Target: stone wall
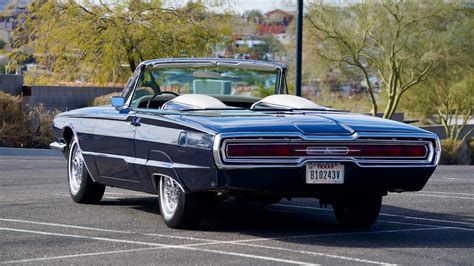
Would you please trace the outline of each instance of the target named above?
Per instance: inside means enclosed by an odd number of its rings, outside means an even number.
[[[80,108],[88,106],[92,100],[96,97],[116,92],[121,92],[124,88],[116,87],[83,87],[49,86],[36,86],[26,87],[23,88],[24,104],[36,105],[43,103],[46,108],[52,110],[56,109],[62,111]]]
[[[23,76],[21,75],[0,75],[0,91],[11,94],[12,95],[21,95],[22,91],[23,81]]]

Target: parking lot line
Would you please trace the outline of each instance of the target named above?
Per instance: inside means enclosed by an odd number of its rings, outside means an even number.
[[[388,233],[412,231],[422,231],[416,228],[414,229],[386,230],[381,231],[361,232],[348,233],[326,234],[300,235],[283,237],[267,238],[255,238],[242,240],[228,241],[223,241],[207,239],[203,239],[205,242],[179,246],[154,243],[149,243],[159,247],[168,248],[174,248],[206,245],[225,244],[235,244],[242,245],[246,242],[277,240],[282,240],[296,238],[306,238],[326,236],[351,235],[352,234],[379,233]],[[134,232],[86,227],[81,226],[52,223],[38,222],[21,220],[0,218],[0,221],[7,221],[51,226],[56,227],[62,227],[78,229],[99,231],[130,234]],[[72,235],[62,234],[40,231],[17,229],[11,229],[8,231],[15,231],[29,233],[34,233],[59,236],[81,238],[92,238],[96,240],[102,240],[107,241],[108,238],[99,238],[77,235]],[[317,253],[308,251],[304,251],[312,255],[334,258],[356,262],[363,261],[369,261],[362,259],[322,253]],[[132,242],[129,244],[137,244],[146,245],[150,242]],[[373,261],[373,264],[386,264],[388,263]],[[435,228],[421,228],[424,230],[432,230]],[[8,228],[0,228],[0,230],[8,230]],[[159,235],[157,236],[170,237],[167,235]],[[146,235],[156,235],[158,234],[143,234]],[[115,241],[119,242],[123,240],[118,239]],[[297,253],[302,253],[299,251],[293,251]],[[268,247],[269,249],[273,249],[273,247]],[[260,245],[262,248],[266,246]],[[191,239],[196,240],[196,237]],[[122,241],[128,241],[127,239]],[[174,237],[176,236],[169,236]]]
[[[464,197],[456,196],[440,195],[430,194],[422,192],[418,192],[415,194],[409,193],[405,193],[404,196],[421,196],[430,197],[443,198],[456,199],[473,200],[474,200],[474,198],[472,197]]]
[[[296,253],[311,255],[316,256],[322,256],[341,260],[345,260],[353,262],[381,265],[397,265],[395,264],[371,260],[355,258],[351,257],[336,255],[329,254],[316,252],[299,250],[285,248],[270,246],[254,244],[244,243],[231,243],[233,244],[264,249],[269,249],[289,252]]]
[[[218,250],[213,250],[202,248],[193,247],[192,246],[210,244],[208,243],[200,243],[184,245],[170,245],[148,242],[134,241],[110,238],[78,235],[70,234],[66,234],[43,231],[33,230],[27,230],[14,228],[10,228],[0,227],[0,230],[5,231],[34,234],[44,235],[73,238],[80,239],[85,239],[110,242],[114,242],[132,244],[152,246],[163,249],[167,248],[174,249],[182,249],[210,253],[233,256],[249,258],[282,263],[302,265],[318,265],[316,264],[300,261],[283,259],[272,257],[263,256],[244,253],[222,251]],[[56,259],[62,257],[60,256],[49,257],[48,259]],[[44,257],[37,259],[47,260],[48,257]],[[80,256],[80,254],[76,254],[75,257]],[[86,256],[83,253],[82,256]],[[95,255],[101,255],[99,254],[94,254]]]
[[[145,245],[159,247],[163,247],[168,246],[168,245],[149,242],[135,241],[129,240],[117,239],[102,237],[88,236],[73,234],[69,234],[57,233],[45,231],[33,230],[29,230],[16,228],[0,227],[0,231],[9,231],[14,232],[34,234],[64,237],[82,239],[96,240],[100,241],[115,242],[121,243],[141,245]]]
[[[424,221],[436,222],[445,223],[449,223],[466,225],[474,227],[474,223],[457,221],[440,219],[430,218],[416,217],[412,216],[393,214],[385,213],[381,213],[378,215],[383,216],[396,217],[400,218],[417,220]],[[275,204],[272,206],[278,206],[290,208],[303,209],[310,209],[317,210],[328,211],[332,212],[332,209],[321,208],[308,206],[291,205],[285,204]],[[272,209],[267,209],[270,210]]]
[[[259,238],[243,240],[237,240],[229,242],[225,242],[231,244],[235,243],[236,244],[250,242],[266,241],[273,240],[284,240],[291,239],[306,238],[323,237],[346,236],[356,235],[375,234],[396,233],[407,232],[424,231],[435,230],[456,229],[451,227],[445,227],[434,226],[427,228],[421,228],[399,229],[388,230],[370,231],[356,232],[340,233],[318,234],[298,235],[282,237],[266,238]],[[416,225],[415,223],[411,225]]]
[[[454,226],[444,226],[430,225],[415,223],[405,222],[401,222],[385,220],[379,220],[379,222],[397,224],[410,225],[428,227],[432,227],[444,229],[462,230],[467,231],[474,231],[474,228],[466,228]]]
[[[301,238],[306,238],[353,235],[376,234],[386,233],[409,232],[434,230],[455,229],[451,227],[430,226],[427,228],[420,228],[402,229],[386,230],[362,232],[337,233],[325,234],[311,234],[269,238],[257,238],[229,241],[223,241],[207,239],[203,239],[205,242],[183,245],[171,245],[146,242],[133,241],[129,244],[135,244],[146,245],[150,244],[162,248],[188,248],[197,246],[223,244],[232,244],[244,246],[250,246],[268,249],[279,249],[294,253],[309,254],[309,255],[326,257],[354,262],[359,262],[384,265],[390,265],[388,263],[357,258],[309,251],[282,249],[277,247],[252,244],[247,243],[252,242],[276,240],[283,240]],[[94,228],[81,226],[50,223],[29,221],[12,219],[6,219],[0,218],[0,220],[7,221],[33,224],[46,225],[57,227],[63,227],[87,230],[101,231],[119,233],[125,233],[129,234],[134,232]],[[76,235],[61,234],[49,232],[18,229],[10,229],[10,231],[16,231],[28,233],[34,233],[58,236],[78,238],[90,238],[96,240],[101,240],[106,241],[111,238],[98,238],[86,236]],[[128,244],[129,240],[113,239],[109,241],[114,241],[121,242],[126,240]],[[86,254],[82,256],[100,255],[100,253],[93,253],[88,255]],[[57,257],[52,257],[49,259],[61,259],[63,256],[56,256]],[[0,230],[8,230],[8,228],[0,228]],[[168,237],[168,235],[159,235],[157,236]],[[143,234],[146,235],[156,235],[154,234]],[[206,249],[206,253],[211,251]],[[70,256],[80,256],[78,254]],[[212,250],[214,253],[219,251]]]
[[[154,246],[154,249],[185,249],[219,254],[236,256],[287,263],[289,264],[310,265],[317,265],[311,263],[263,256],[244,253],[240,253],[208,249],[204,248],[197,248],[196,246],[224,244],[234,244],[270,249],[275,249],[282,250],[294,253],[298,253],[349,261],[354,262],[361,262],[370,264],[385,265],[393,265],[388,263],[357,258],[330,254],[307,251],[294,250],[254,244],[240,243],[242,241],[248,241],[250,240],[232,241],[218,241],[181,245],[168,245],[149,242],[133,241],[119,239],[100,237],[78,235],[76,234],[66,234],[42,231],[0,227],[0,230],[7,231],[54,236],[75,238],[84,239],[113,242],[132,244]],[[37,258],[19,260],[4,262],[2,263],[19,263],[49,260],[88,256],[102,255],[107,254],[112,254],[115,252],[97,252],[95,253],[84,253],[78,254],[57,256]],[[250,239],[254,241],[261,241],[279,239],[287,239],[284,237],[282,238],[266,238]],[[131,249],[127,251],[120,251],[123,252],[141,251],[145,249],[141,248],[142,249]],[[307,235],[299,237],[311,237],[311,235]]]
[[[68,255],[57,256],[45,257],[28,259],[14,260],[9,261],[1,262],[1,264],[11,264],[26,263],[44,261],[46,260],[65,259],[75,258],[89,256],[95,256],[113,254],[117,254],[131,252],[135,252],[144,251],[155,250],[159,248],[149,247],[151,248],[139,248],[133,249],[119,250],[109,251],[99,252],[87,253],[83,253]]]
[[[472,226],[474,226],[474,223],[457,221],[447,220],[431,218],[416,217],[412,216],[401,215],[395,214],[381,213],[380,216],[395,217],[402,218],[412,220],[427,221],[432,222],[458,224]],[[455,227],[453,228],[460,229],[468,229],[470,228]]]
[[[210,241],[210,240],[199,238],[180,236],[171,235],[167,235],[151,233],[142,233],[130,231],[118,230],[98,228],[74,225],[54,223],[44,222],[32,221],[26,220],[12,219],[0,218],[0,221],[12,222],[21,223],[41,225],[49,226],[62,227],[66,228],[86,230],[106,232],[126,234],[135,234],[153,236],[180,239],[198,241]]]
[[[426,191],[424,190],[420,192],[425,193],[429,193],[440,194],[453,195],[470,196],[474,196],[474,194],[470,193],[463,193],[451,192],[447,192],[431,191]]]

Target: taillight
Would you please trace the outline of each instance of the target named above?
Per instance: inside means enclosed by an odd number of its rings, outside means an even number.
[[[427,147],[424,145],[354,145],[350,147],[348,155],[352,156],[371,157],[413,157],[422,158],[427,155]]]
[[[229,158],[236,157],[286,157],[290,156],[290,146],[283,144],[270,144],[262,145],[248,144],[250,145],[242,144],[229,144],[227,147],[227,155]]]
[[[265,143],[257,144],[227,144],[226,151],[227,158],[250,158],[295,157],[326,157],[337,156],[360,157],[365,157],[414,158],[423,158],[427,156],[428,150],[425,144],[289,144],[269,144]]]

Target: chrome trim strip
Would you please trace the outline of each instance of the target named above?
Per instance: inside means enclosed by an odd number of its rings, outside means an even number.
[[[185,164],[177,163],[172,163],[160,161],[143,159],[144,158],[139,158],[126,156],[110,154],[93,152],[85,151],[83,151],[83,154],[88,155],[104,157],[117,159],[121,159],[131,164],[135,164],[149,166],[165,168],[171,168],[194,169],[208,169],[211,167]]]
[[[419,145],[424,144],[426,151],[424,156],[416,157],[397,157],[395,156],[391,157],[369,156],[353,157],[356,158],[376,158],[405,159],[409,158],[414,159],[425,159],[429,162],[428,158],[430,149],[432,149],[431,142],[427,141],[400,141],[396,143],[393,141],[381,140],[383,141],[373,140],[368,141],[364,140],[356,140],[351,143],[347,142],[325,142],[324,145],[354,145],[352,144],[358,145],[360,144],[367,145]],[[269,157],[255,156],[246,156],[245,159],[257,159],[262,158],[274,161],[276,159],[287,159],[310,158],[317,159],[316,155],[328,155],[332,154],[337,155],[345,155],[350,151],[361,151],[359,150],[350,150],[346,147],[329,146],[327,147],[321,146],[325,149],[314,149],[311,151],[328,151],[329,148],[334,150],[329,150],[329,153],[324,153],[302,156],[274,156],[270,158]],[[274,144],[276,145],[281,144],[275,141],[282,141],[280,140],[274,140],[269,144],[265,144],[266,142],[260,140],[257,141],[249,139],[241,139],[237,140],[227,139],[223,141],[221,150],[224,163],[225,162],[238,162],[239,157],[232,157],[234,158],[227,157],[229,145],[236,143],[239,145],[270,145]],[[309,145],[314,144],[319,145],[319,143],[309,142],[290,142],[281,143],[284,144]],[[304,151],[308,153],[308,149],[313,147],[309,147],[303,150],[297,149],[294,151]],[[344,149],[335,149],[336,148],[346,148]],[[415,160],[406,160],[410,162]]]
[[[437,135],[428,133],[380,133],[376,132],[368,133],[357,133],[347,136],[326,136],[328,135],[310,136],[295,132],[246,132],[244,133],[223,133],[215,135],[215,141],[213,147],[213,153],[216,166],[220,169],[241,169],[264,168],[298,168],[311,161],[318,162],[350,162],[354,163],[360,167],[382,168],[424,167],[432,167],[438,165],[439,149],[439,140]],[[277,137],[285,139],[297,138],[296,141],[304,141],[323,142],[332,141],[336,142],[353,141],[358,139],[358,142],[368,142],[372,141],[393,143],[398,138],[421,139],[420,141],[402,140],[406,143],[412,142],[419,143],[422,141],[428,145],[429,152],[425,160],[420,161],[408,160],[370,160],[358,159],[351,157],[341,157],[337,156],[331,157],[311,158],[287,159],[278,161],[274,159],[258,161],[255,165],[255,159],[243,160],[236,163],[247,163],[245,164],[229,164],[224,161],[222,156],[224,153],[224,143],[227,139],[236,138],[241,138],[232,140],[237,142],[241,139],[243,143],[249,139],[243,139],[252,137],[260,143],[275,141],[275,139],[267,141],[259,138],[272,137]],[[435,141],[435,148],[431,141]],[[376,139],[378,138],[391,138],[389,139]],[[373,140],[365,138],[375,138]]]

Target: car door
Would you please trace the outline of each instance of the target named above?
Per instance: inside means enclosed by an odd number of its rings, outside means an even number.
[[[126,183],[139,183],[134,164],[136,159],[135,152],[134,137],[136,128],[134,125],[134,112],[128,109],[118,110],[113,107],[102,109],[98,117],[94,131],[94,145],[95,159],[98,172],[101,179],[108,184],[111,184],[112,180],[117,181],[113,184],[123,187],[124,186],[129,187]],[[132,91],[138,77],[137,71],[132,77],[124,91]]]
[[[134,117],[133,112],[125,113],[121,113],[113,108],[102,112],[100,121],[97,121],[94,133],[94,141],[95,159],[98,172],[101,178],[108,179],[113,179],[126,182],[140,182],[136,176],[134,168],[135,156],[135,147],[134,143],[135,127],[131,125]]]

